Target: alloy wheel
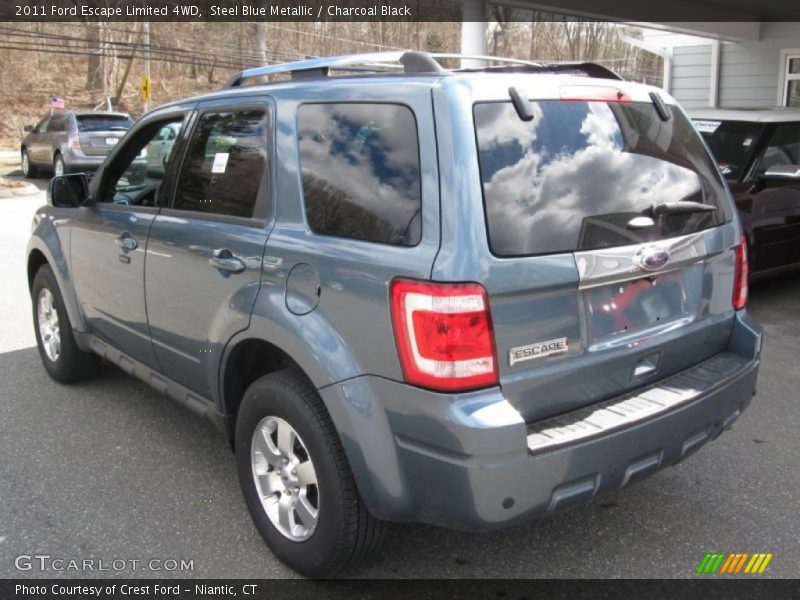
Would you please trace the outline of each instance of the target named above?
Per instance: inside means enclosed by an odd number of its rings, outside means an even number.
[[[51,362],[55,362],[59,359],[61,351],[61,339],[58,312],[55,305],[53,295],[50,290],[46,288],[42,288],[38,295],[37,304],[37,317],[41,343],[45,353]]]
[[[285,537],[296,542],[304,541],[312,536],[317,526],[319,516],[320,498],[315,468],[304,442],[294,428],[280,417],[268,416],[261,420],[254,430],[251,443],[251,465],[255,486],[263,508],[272,525]]]

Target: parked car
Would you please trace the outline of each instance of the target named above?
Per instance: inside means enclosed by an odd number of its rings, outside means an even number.
[[[773,275],[800,268],[800,109],[780,109],[736,110],[706,109],[689,111],[691,116],[715,157],[733,195],[748,243],[751,279]]]
[[[305,576],[329,576],[375,553],[387,522],[423,522],[469,531],[492,530],[572,507],[677,463],[728,428],[749,405],[756,388],[762,329],[747,316],[747,262],[740,223],[720,173],[690,121],[668,95],[591,64],[545,64],[496,58],[497,67],[448,72],[428,53],[400,52],[304,61],[243,71],[225,90],[159,107],[142,118],[89,182],[80,174],[53,178],[48,204],[36,213],[27,262],[39,354],[48,374],[65,383],[89,377],[102,357],[218,425],[232,443],[246,505],[259,531],[276,556]],[[128,171],[155,136],[173,123],[182,125],[164,171],[139,180]],[[279,72],[292,78],[265,84],[252,81]],[[379,70],[382,64],[399,62],[405,72]]]
[[[133,125],[133,121],[126,113],[89,111],[60,111],[44,116],[36,126],[25,126],[23,130],[27,133],[20,146],[22,168],[24,176],[30,178],[36,177],[39,171],[47,171],[59,175],[71,172],[94,172],[126,132]]]
[[[168,161],[181,128],[181,123],[171,123],[161,128],[154,139],[148,143],[144,153],[146,160],[147,169],[159,174],[163,175]]]

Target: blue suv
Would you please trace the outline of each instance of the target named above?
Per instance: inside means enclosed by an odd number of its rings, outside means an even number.
[[[493,530],[574,506],[679,462],[725,430],[748,406],[755,391],[762,331],[746,314],[748,265],[740,224],[723,178],[683,110],[663,90],[625,81],[598,65],[488,59],[485,68],[445,70],[432,54],[399,52],[311,60],[244,71],[220,91],[163,106],[142,117],[123,138],[89,184],[81,173],[53,178],[48,205],[36,213],[27,262],[37,340],[44,368],[64,384],[89,377],[103,358],[218,425],[235,450],[241,487],[255,525],[274,554],[303,575],[329,577],[376,551],[387,522],[423,522],[469,531]],[[146,157],[167,127],[177,135],[154,167]]]

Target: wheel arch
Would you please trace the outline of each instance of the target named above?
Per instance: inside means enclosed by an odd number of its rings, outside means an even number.
[[[260,377],[285,369],[292,369],[308,378],[297,362],[279,347],[259,337],[246,336],[241,339],[229,343],[223,356],[219,374],[219,407],[229,424],[227,430],[229,439],[233,443],[236,416],[243,396],[249,386]]]
[[[225,419],[229,441],[234,442],[235,424],[237,412],[243,396],[249,385],[262,376],[284,369],[291,369],[300,374],[319,392],[333,383],[347,377],[339,377],[317,359],[318,355],[310,348],[315,345],[312,339],[301,346],[288,340],[278,340],[265,335],[259,328],[251,328],[235,336],[227,345],[223,354],[219,369],[217,389],[218,393],[218,409]],[[330,396],[320,393],[322,401],[339,435],[346,435],[351,432],[352,427],[346,408],[330,401]]]
[[[34,248],[29,254],[27,264],[27,273],[28,287],[29,291],[32,290],[34,277],[40,268],[44,265],[49,265],[49,261],[43,252],[37,248]]]
[[[74,329],[78,331],[87,331],[87,327],[82,313],[79,308],[67,262],[67,258],[64,254],[59,236],[49,218],[42,218],[29,242],[27,251],[26,270],[29,292],[32,287],[33,281],[37,271],[44,265],[48,265],[51,269],[58,285],[71,323]]]

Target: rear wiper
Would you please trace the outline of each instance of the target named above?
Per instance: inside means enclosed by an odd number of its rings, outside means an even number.
[[[716,207],[712,205],[704,204],[692,201],[677,201],[652,205],[645,212],[656,218],[663,215],[669,215],[687,213],[710,213],[716,211]]]
[[[660,119],[665,122],[670,119],[671,115],[662,99],[658,93],[654,92],[650,92],[649,96]]]
[[[533,106],[529,99],[521,94],[513,85],[508,91],[514,107],[519,117],[523,121],[531,121],[534,117],[534,111]]]

